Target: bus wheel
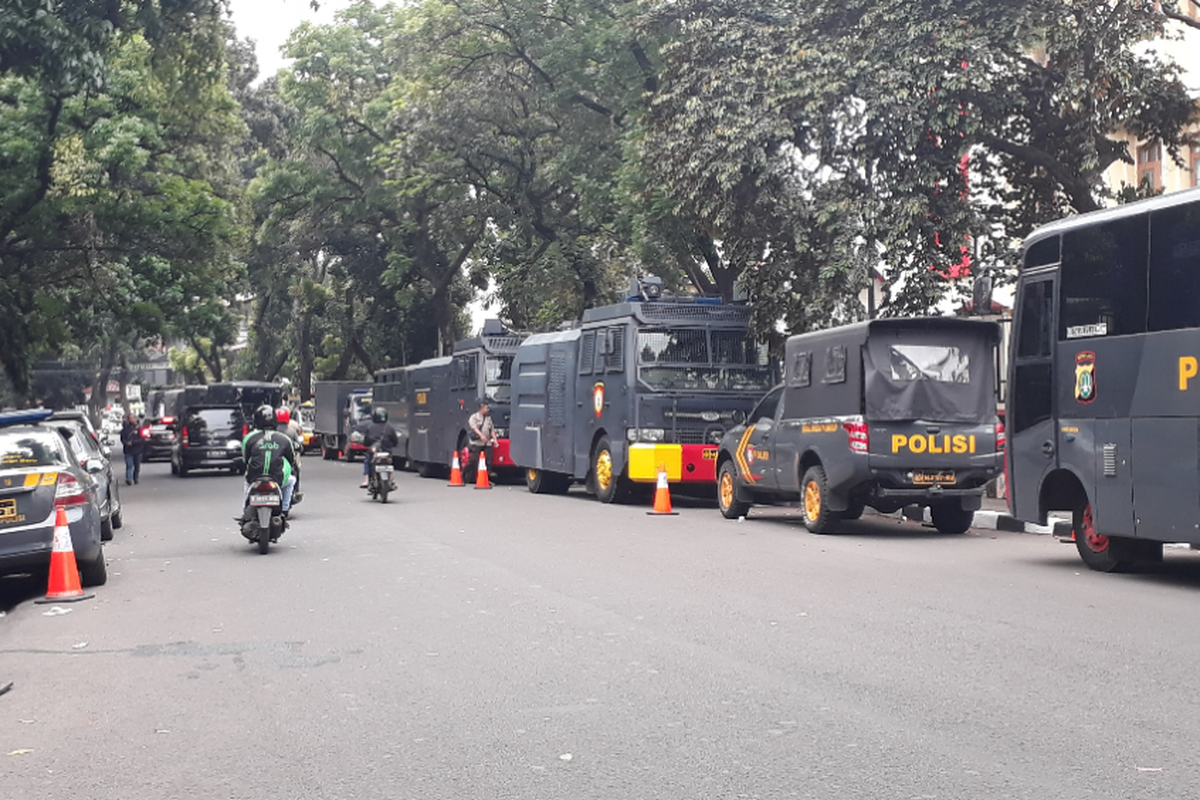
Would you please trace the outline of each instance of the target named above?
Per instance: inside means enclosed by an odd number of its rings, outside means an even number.
[[[827,481],[823,468],[818,464],[806,470],[802,481],[801,506],[804,523],[810,532],[821,534],[830,532],[832,525],[838,520],[838,515],[829,509]]]
[[[1086,565],[1093,570],[1103,572],[1120,572],[1128,570],[1134,562],[1133,543],[1119,537],[1110,537],[1096,532],[1093,522],[1093,514],[1090,504],[1085,500],[1076,507],[1073,513],[1073,534],[1079,554]]]
[[[726,519],[734,519],[746,516],[751,508],[751,504],[737,500],[736,468],[732,460],[727,460],[722,465],[719,471],[717,483],[717,492],[718,506],[721,513]]]
[[[945,534],[962,534],[969,530],[973,522],[975,512],[962,509],[960,505],[954,504],[947,505],[935,505],[931,510],[932,521],[938,531]]]

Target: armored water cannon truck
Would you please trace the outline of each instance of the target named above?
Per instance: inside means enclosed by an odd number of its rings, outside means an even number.
[[[489,469],[496,472],[515,471],[509,452],[509,432],[511,397],[511,380],[513,359],[526,334],[507,332],[498,320],[486,320],[479,336],[454,343],[452,356],[426,360],[411,368],[408,377],[410,404],[409,426],[410,430],[409,458],[424,477],[444,473],[456,451],[469,477],[478,464],[468,463],[469,417],[478,411],[481,403],[488,403],[498,443],[490,453]]]
[[[531,336],[519,346],[513,367],[513,398],[510,444],[511,459],[524,471],[528,488],[535,493],[562,493],[575,481],[583,481],[602,503],[631,499],[636,485],[653,486],[661,468],[673,484],[705,490],[715,482],[717,449],[726,431],[741,422],[773,382],[766,351],[749,333],[750,308],[706,298],[664,296],[660,280],[635,280],[625,302],[586,311],[576,328]]]
[[[360,443],[350,441],[350,434],[354,428],[370,419],[372,398],[370,381],[315,381],[314,386],[314,432],[320,440],[322,456],[327,460],[342,458],[348,461],[365,455],[368,448]]]

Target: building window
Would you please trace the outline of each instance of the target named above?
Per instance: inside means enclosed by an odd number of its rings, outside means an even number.
[[[1153,142],[1137,147],[1137,165],[1139,185],[1155,190],[1161,190],[1162,186],[1161,174],[1161,143]]]
[[[1191,144],[1191,185],[1194,187],[1200,187],[1200,141],[1196,141]]]

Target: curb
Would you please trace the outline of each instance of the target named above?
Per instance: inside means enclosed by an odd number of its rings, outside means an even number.
[[[1051,517],[1048,525],[1023,522],[1004,511],[982,509],[975,512],[972,527],[983,530],[991,530],[1042,535],[1054,535],[1061,538],[1070,538],[1072,525],[1070,520]],[[928,507],[911,506],[893,514],[881,514],[868,506],[867,512],[880,516],[902,517],[929,524],[933,524]]]

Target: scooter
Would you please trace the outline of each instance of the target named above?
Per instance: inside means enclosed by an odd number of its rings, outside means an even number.
[[[372,448],[371,468],[367,487],[372,499],[378,498],[382,503],[387,503],[389,492],[396,487],[392,479],[394,471],[392,455],[389,451]]]
[[[286,524],[282,512],[282,488],[269,476],[262,476],[251,482],[246,498],[244,512],[241,521],[241,532],[250,542],[256,542],[260,554],[267,554],[271,542],[275,542],[283,532]]]

